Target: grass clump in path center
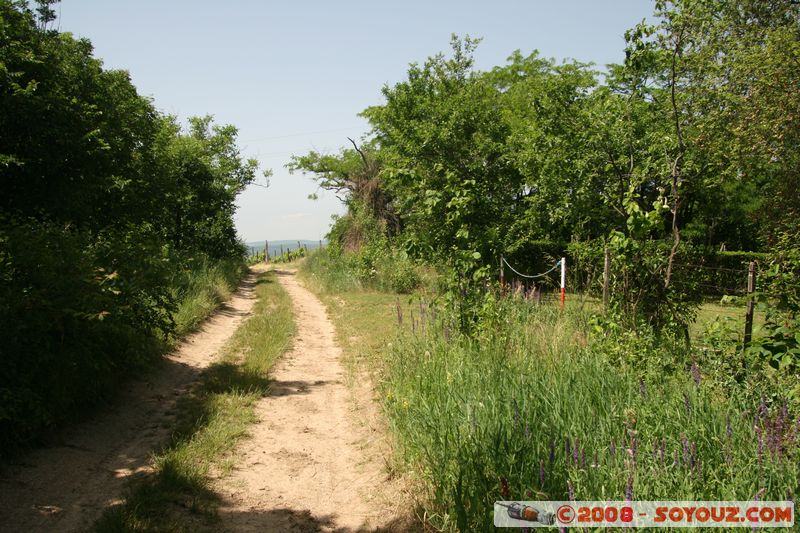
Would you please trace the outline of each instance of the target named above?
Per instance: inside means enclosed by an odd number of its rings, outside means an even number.
[[[177,408],[177,424],[172,438],[165,450],[154,458],[154,471],[143,480],[134,484],[124,503],[108,511],[94,528],[99,532],[124,531],[187,531],[201,525],[213,526],[219,499],[210,486],[212,474],[227,472],[235,464],[231,453],[241,438],[246,435],[248,426],[256,421],[255,403],[269,391],[268,373],[274,363],[289,347],[295,330],[290,297],[278,283],[273,271],[259,275],[255,288],[257,300],[251,317],[242,324],[224,348],[218,360],[203,373],[191,392],[179,401]]]

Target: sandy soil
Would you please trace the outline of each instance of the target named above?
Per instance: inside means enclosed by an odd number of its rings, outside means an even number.
[[[151,453],[163,445],[173,424],[175,402],[197,377],[200,371],[211,363],[220,349],[251,310],[255,300],[254,290],[256,274],[252,271],[235,294],[218,313],[204,323],[201,330],[189,336],[166,360],[164,367],[144,381],[129,383],[113,406],[89,422],[79,425],[63,435],[58,445],[33,451],[0,472],[0,531],[50,531],[67,532],[85,528],[91,525],[107,507],[118,504],[125,484],[132,476],[149,472]]]
[[[397,481],[388,481],[378,442],[383,436],[359,420],[361,416],[346,385],[340,350],[335,341],[335,331],[322,303],[299,283],[291,271],[278,271],[279,279],[294,301],[297,330],[294,346],[273,369],[271,393],[257,404],[258,423],[250,429],[251,438],[242,442],[235,454],[239,461],[232,473],[216,481],[216,489],[223,498],[219,522],[225,531],[328,532],[407,531],[410,523],[401,515],[402,505]]]

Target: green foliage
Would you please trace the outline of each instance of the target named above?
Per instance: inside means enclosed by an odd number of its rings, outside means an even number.
[[[682,343],[665,346],[663,342],[604,327],[593,332],[591,318],[577,311],[506,299],[489,303],[479,337],[463,336],[449,326],[450,319],[431,323],[390,345],[381,382],[386,410],[405,461],[417,469],[427,488],[426,514],[434,527],[450,531],[492,531],[492,502],[499,499],[655,500],[660,499],[751,499],[763,489],[763,498],[783,499],[800,484],[799,450],[792,436],[794,419],[778,407],[753,414],[756,405],[733,398],[718,399],[716,388],[694,382],[689,368],[677,364],[669,371],[650,369],[653,362],[677,360],[673,351],[682,350]]]
[[[334,224],[329,235],[329,245],[323,249],[313,251],[303,265],[303,269],[327,290],[332,291],[358,290],[364,288],[371,288],[389,292],[406,293],[413,292],[421,283],[419,268],[405,251],[391,245],[380,224],[368,213],[356,207],[348,214],[338,219]]]
[[[785,385],[785,392],[795,403],[800,404],[800,337],[800,231],[796,222],[789,224],[787,228],[780,232],[774,248],[770,256],[770,263],[763,275],[760,288],[766,309],[766,319],[760,336],[756,337],[748,350],[751,354],[755,354],[768,365],[776,380]]]
[[[188,262],[182,271],[173,275],[170,285],[173,298],[178,304],[173,317],[175,324],[173,336],[179,338],[197,329],[204,318],[208,316],[230,297],[233,289],[246,272],[243,262],[238,258],[215,261],[202,257]]]
[[[0,417],[2,454],[12,445],[31,440],[108,397],[121,377],[151,364],[174,334],[188,331],[215,306],[239,272],[244,250],[236,237],[233,221],[236,195],[255,178],[256,161],[243,161],[236,146],[236,128],[214,125],[210,117],[190,119],[187,132],[173,118],[159,115],[150,100],[138,94],[126,71],[102,69],[102,62],[93,56],[91,42],[47,29],[54,16],[50,0],[39,1],[35,12],[24,2],[0,0],[0,206],[0,329],[5,333],[0,352]]]

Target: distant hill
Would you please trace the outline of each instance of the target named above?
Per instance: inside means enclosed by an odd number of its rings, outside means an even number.
[[[284,251],[291,250],[295,250],[299,247],[305,247],[309,250],[315,249],[319,247],[321,241],[304,240],[281,240],[269,241],[269,252],[271,256],[280,254],[282,246]],[[249,252],[263,252],[265,245],[265,241],[255,241],[246,243]],[[327,241],[322,240],[323,245],[327,244]]]

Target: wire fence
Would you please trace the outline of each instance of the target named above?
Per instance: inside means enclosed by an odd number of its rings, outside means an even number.
[[[576,260],[571,266],[568,259],[563,258],[556,261],[551,268],[536,274],[524,273],[523,269],[502,256],[500,260],[501,293],[541,303],[546,303],[559,300],[563,303],[564,284],[566,279],[566,291],[570,298],[577,298],[582,305],[589,300],[600,303],[604,309],[615,295],[609,293],[620,289],[610,281],[617,274],[607,252],[602,263],[595,259]],[[741,311],[744,322],[744,346],[751,341],[756,297],[767,304],[775,299],[775,295],[771,295],[763,290],[757,292],[758,268],[757,262],[751,261],[737,268],[684,260],[673,262],[668,284],[704,304],[715,303],[729,306],[734,313]],[[667,288],[665,273],[668,260],[650,267],[652,271],[647,272],[649,283],[662,284],[664,294]],[[559,267],[563,267],[560,281],[557,271]]]

